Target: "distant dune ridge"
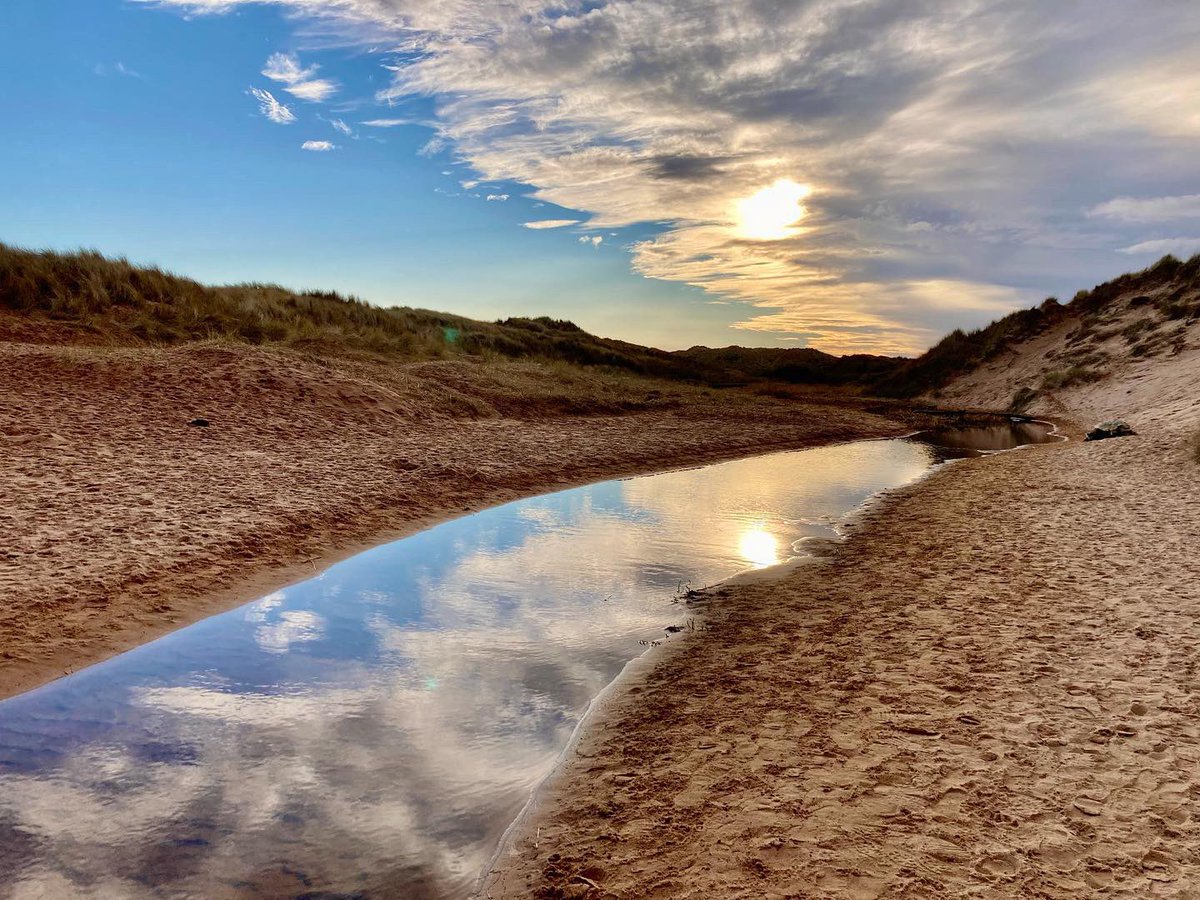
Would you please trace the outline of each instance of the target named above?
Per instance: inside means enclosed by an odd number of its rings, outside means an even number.
[[[857,356],[841,358],[810,349],[764,350],[694,348],[676,353],[591,335],[570,322],[548,318],[510,318],[490,323],[451,314],[407,307],[382,308],[329,291],[294,291],[272,284],[248,284],[213,287],[154,268],[140,267],[90,251],[67,254],[26,250],[0,244],[0,313],[0,339],[104,345],[171,346],[201,340],[282,346],[314,354],[370,356],[407,362],[427,360],[531,360],[623,370],[638,375],[701,383],[721,384],[768,379],[795,383],[850,384],[899,365],[886,357]]]
[[[258,345],[281,345],[314,353],[367,354],[410,361],[438,359],[533,359],[623,370],[640,375],[707,384],[766,382],[847,386],[884,396],[913,397],[938,391],[956,379],[1014,352],[1012,348],[1060,328],[1072,332],[1058,356],[1060,366],[1038,383],[1023,384],[1001,407],[1025,408],[1037,394],[1074,382],[1103,379],[1110,363],[1127,354],[1142,357],[1173,350],[1187,324],[1200,315],[1200,254],[1185,262],[1168,255],[1149,268],[1079,292],[1067,305],[1052,297],[1036,307],[1017,311],[971,333],[955,330],[914,360],[860,354],[837,357],[812,348],[695,347],[674,353],[588,334],[571,322],[546,318],[510,318],[492,323],[411,307],[380,308],[330,291],[292,291],[276,285],[252,284],[212,287],[154,268],[140,267],[88,251],[70,254],[24,250],[0,244],[0,314],[0,339],[107,345],[173,345],[200,340],[227,340]],[[1126,346],[1111,340],[1119,333]]]

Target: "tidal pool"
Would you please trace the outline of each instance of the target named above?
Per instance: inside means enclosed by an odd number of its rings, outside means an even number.
[[[306,581],[0,704],[0,896],[7,898],[456,897],[469,895],[504,831],[556,760],[592,699],[684,612],[670,601],[679,591],[787,560],[806,537],[835,535],[840,521],[873,494],[911,482],[945,459],[1047,440],[1044,425],[1016,424],[988,430],[942,431],[914,439],[867,441],[762,456],[567,490],[488,509],[355,556]]]

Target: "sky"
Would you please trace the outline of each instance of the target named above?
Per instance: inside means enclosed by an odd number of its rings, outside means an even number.
[[[212,282],[266,281],[352,293],[374,303],[441,309],[486,319],[517,315],[566,317],[595,333],[672,349],[693,345],[810,346],[831,352],[917,353],[954,327],[975,327],[1053,294],[1062,297],[1168,254],[1200,252],[1200,4],[1191,0],[598,0],[5,0],[0,5],[0,242],[58,249],[89,247]]]

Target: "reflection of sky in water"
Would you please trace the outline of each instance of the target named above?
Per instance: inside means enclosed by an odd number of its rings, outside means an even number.
[[[788,556],[794,540],[828,532],[831,524],[876,491],[908,482],[929,468],[934,453],[921,444],[885,440],[774,455],[564,491],[484,511],[356,556],[314,578],[0,705],[0,895],[8,897],[160,897],[291,896],[331,891],[372,896],[445,896],[466,893],[532,787],[546,774],[587,704],[679,611],[668,602],[681,582],[699,586]]]

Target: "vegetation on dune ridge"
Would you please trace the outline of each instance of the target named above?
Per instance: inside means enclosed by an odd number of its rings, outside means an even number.
[[[743,381],[762,380],[792,384],[827,385],[856,384],[886,376],[907,361],[901,358],[864,354],[835,356],[813,348],[747,348],[738,346],[711,348],[699,346],[690,348],[677,354],[711,369],[724,372],[732,379]]]
[[[1089,290],[1080,291],[1065,305],[1050,297],[1037,307],[1016,311],[982,328],[968,332],[955,329],[927,352],[868,384],[868,389],[885,397],[912,397],[938,390],[956,377],[969,373],[1006,350],[1070,319],[1080,322],[1067,343],[1080,342],[1096,333],[1105,310],[1119,298],[1133,295],[1129,305],[1154,305],[1166,319],[1186,319],[1200,316],[1200,253],[1185,262],[1169,255],[1143,271],[1124,275]],[[1060,373],[1051,373],[1044,387],[1051,389],[1093,380],[1104,375],[1086,366],[1077,366]],[[1131,344],[1149,327],[1144,320],[1120,331]],[[1133,346],[1132,355],[1142,355],[1153,346],[1143,343]],[[1031,396],[1014,397],[1014,406],[1030,402]],[[1149,294],[1159,295],[1154,301]]]
[[[71,339],[97,343],[172,345],[201,339],[290,346],[320,354],[369,353],[408,362],[443,359],[523,359],[621,370],[644,376],[714,385],[776,379],[797,384],[848,384],[895,367],[898,361],[882,357],[837,357],[814,350],[693,349],[675,353],[592,335],[570,322],[548,318],[510,318],[489,323],[447,313],[407,307],[383,308],[329,291],[293,291],[271,283],[211,286],[152,267],[142,267],[92,251],[63,253],[16,248],[0,243],[0,309],[46,319],[69,331]]]
[[[643,375],[699,381],[706,375],[696,364],[660,350],[591,335],[571,323],[547,318],[515,318],[489,323],[450,314],[406,307],[383,308],[329,291],[294,291],[272,284],[245,284],[213,287],[151,267],[141,267],[91,251],[64,253],[18,249],[0,243],[0,309],[42,317],[69,327],[82,338],[104,343],[169,345],[198,340],[229,340],[254,344],[279,344],[322,353],[362,352],[412,361],[470,357],[534,358],[583,365],[613,367]]]
[[[759,383],[760,390],[785,390],[788,384],[850,387],[882,397],[909,398],[933,392],[1015,346],[1069,320],[1079,323],[1066,340],[1072,352],[1063,369],[1047,374],[1039,388],[1051,390],[1104,377],[1105,351],[1095,345],[1116,335],[1123,336],[1133,356],[1152,355],[1178,339],[1163,334],[1160,324],[1200,317],[1200,253],[1185,262],[1169,255],[1143,271],[1122,276],[1077,295],[1066,305],[1051,297],[1037,307],[1017,311],[970,333],[956,329],[915,360],[861,354],[837,357],[812,348],[695,347],[673,353],[592,335],[570,322],[547,318],[510,318],[489,323],[447,313],[407,307],[382,308],[328,291],[294,291],[272,284],[210,286],[151,267],[141,267],[91,251],[64,253],[19,249],[0,243],[0,314],[9,311],[8,328],[0,317],[0,337],[35,320],[54,324],[56,338],[96,343],[169,345],[204,339],[287,346],[319,354],[362,353],[407,362],[447,359],[526,359],[559,366],[588,366],[650,377],[712,385]],[[1121,297],[1129,308],[1145,307],[1146,316],[1114,329],[1111,306]],[[1038,395],[1033,385],[1016,392],[1012,408],[1024,408]]]

